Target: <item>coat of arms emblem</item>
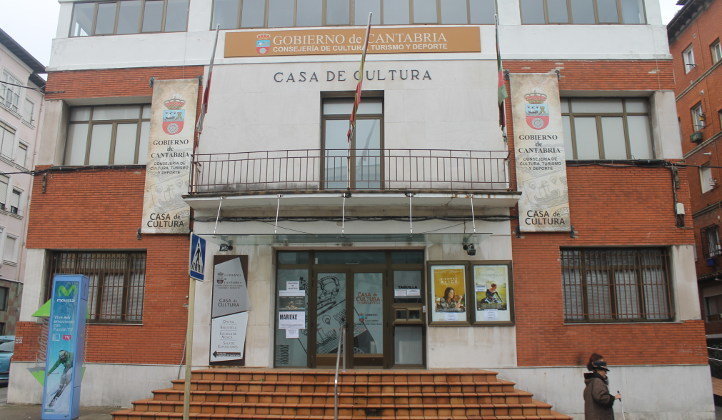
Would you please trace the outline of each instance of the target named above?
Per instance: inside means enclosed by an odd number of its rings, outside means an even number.
[[[526,119],[527,124],[532,128],[536,130],[540,130],[546,128],[549,123],[549,115],[548,106],[546,102],[547,98],[547,95],[537,92],[533,92],[525,95],[524,97],[527,102],[525,109]]]
[[[168,109],[164,110],[162,118],[163,118],[162,127],[164,132],[170,135],[174,135],[180,133],[184,126],[185,110],[181,109],[185,104],[185,100],[174,97],[163,102]]]
[[[259,54],[266,54],[270,50],[271,44],[271,34],[257,34],[256,49]]]

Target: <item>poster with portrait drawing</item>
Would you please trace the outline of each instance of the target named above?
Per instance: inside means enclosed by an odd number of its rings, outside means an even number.
[[[432,323],[467,323],[466,278],[466,265],[430,265],[430,287],[431,299],[430,306]]]
[[[512,293],[510,281],[510,269],[508,264],[485,264],[485,265],[473,265],[473,281],[475,316],[475,323],[510,323],[513,321],[512,314]]]

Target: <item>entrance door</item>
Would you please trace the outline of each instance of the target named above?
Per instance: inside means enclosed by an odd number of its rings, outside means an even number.
[[[384,322],[384,272],[357,272],[349,270],[344,272],[319,272],[316,276],[316,303],[315,307],[316,331],[316,366],[335,366],[342,328],[346,333],[346,339],[342,357],[346,359],[346,367],[384,367],[384,338],[386,326]]]

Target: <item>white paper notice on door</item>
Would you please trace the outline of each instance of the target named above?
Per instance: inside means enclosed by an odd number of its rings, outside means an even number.
[[[297,329],[286,329],[286,334],[285,338],[290,339],[295,339],[299,338],[299,330]]]
[[[278,311],[278,329],[293,330],[298,330],[306,328],[305,323],[305,311]]]

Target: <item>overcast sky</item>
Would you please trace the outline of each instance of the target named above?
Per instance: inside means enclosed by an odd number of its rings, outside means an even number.
[[[59,7],[57,0],[0,0],[0,27],[11,36],[42,63],[46,65],[48,64],[52,39],[55,35],[57,28],[57,18]],[[675,5],[677,0],[659,0],[661,5],[663,21],[668,22],[680,7]]]

